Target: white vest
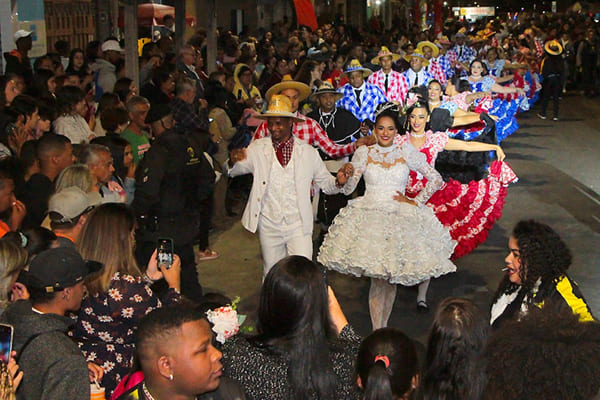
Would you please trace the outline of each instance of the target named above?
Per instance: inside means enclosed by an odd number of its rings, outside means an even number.
[[[292,153],[292,157],[284,169],[280,163],[276,156],[274,156],[267,187],[263,197],[263,205],[261,211],[262,216],[277,224],[284,224],[289,225],[302,219],[301,218],[299,211],[295,180],[294,161],[296,154],[295,148]]]

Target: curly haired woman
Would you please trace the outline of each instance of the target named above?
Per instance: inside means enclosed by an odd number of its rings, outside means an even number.
[[[525,220],[519,222],[514,228],[508,243],[509,253],[505,259],[506,265],[506,275],[500,283],[494,298],[491,310],[491,323],[494,328],[499,327],[506,320],[518,319],[527,312],[533,306],[541,308],[545,308],[551,305],[559,310],[569,309],[578,316],[580,321],[594,321],[591,311],[577,285],[566,273],[572,261],[571,252],[565,243],[555,231],[547,225],[531,220]]]

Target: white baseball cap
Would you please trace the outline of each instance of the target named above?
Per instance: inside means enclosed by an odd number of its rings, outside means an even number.
[[[21,29],[14,33],[14,40],[16,43],[19,39],[30,36],[33,32],[34,31],[29,31]]]
[[[124,49],[121,48],[119,44],[116,40],[107,40],[102,44],[101,48],[102,52],[111,51],[121,52],[120,53],[124,52]]]

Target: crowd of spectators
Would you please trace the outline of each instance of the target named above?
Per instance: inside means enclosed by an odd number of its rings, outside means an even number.
[[[269,89],[289,79],[305,83],[314,92],[327,80],[333,90],[347,83],[346,70],[353,59],[374,70],[380,67],[372,61],[383,46],[402,56],[421,50],[425,59],[433,57],[416,43],[429,41],[438,47],[437,60],[445,79],[465,73],[473,58],[485,59],[491,72],[502,59],[506,76],[509,69],[541,72],[545,43],[554,39],[562,45],[561,82],[553,82],[553,93],[578,90],[591,97],[598,93],[599,26],[586,13],[522,14],[516,19],[469,22],[450,20],[439,33],[396,22],[391,29],[326,24],[314,30],[281,22],[254,35],[218,30],[217,65],[206,67],[206,32],[200,30],[175,52],[171,39],[145,44],[140,57],[140,84],[125,76],[123,50],[115,37],[70,51],[68,42],[56,42],[56,51],[30,62],[31,32],[19,29],[14,36],[16,49],[5,55],[6,67],[0,85],[0,321],[13,325],[16,355],[0,373],[12,384],[0,387],[2,398],[88,400],[91,383],[102,384],[109,399],[172,399],[472,399],[529,398],[592,399],[600,390],[600,329],[577,286],[566,273],[571,261],[570,251],[553,230],[532,220],[518,224],[509,241],[508,272],[493,299],[491,322],[470,300],[450,298],[439,305],[426,347],[396,329],[383,328],[362,339],[349,324],[316,262],[300,256],[284,257],[266,274],[261,291],[256,335],[237,335],[222,344],[215,343],[203,306],[208,300],[198,279],[196,263],[221,256],[209,246],[209,230],[224,219],[236,215],[236,202],[248,196],[247,179],[226,177],[222,169],[230,154],[261,122],[252,117],[263,110]],[[156,246],[158,238],[173,238],[174,254],[170,269],[158,268]],[[306,114],[316,109],[311,97],[293,109]],[[402,57],[394,61],[392,69],[402,73],[412,66]],[[464,44],[472,54],[462,61]],[[457,57],[443,58],[451,50]]]

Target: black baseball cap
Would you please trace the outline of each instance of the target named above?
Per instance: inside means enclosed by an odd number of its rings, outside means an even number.
[[[81,256],[75,249],[67,247],[60,247],[43,251],[36,256],[31,263],[27,275],[27,284],[33,288],[42,290],[48,293],[56,292],[75,285],[83,280],[88,276],[102,269],[103,264],[95,261],[84,260]]]

